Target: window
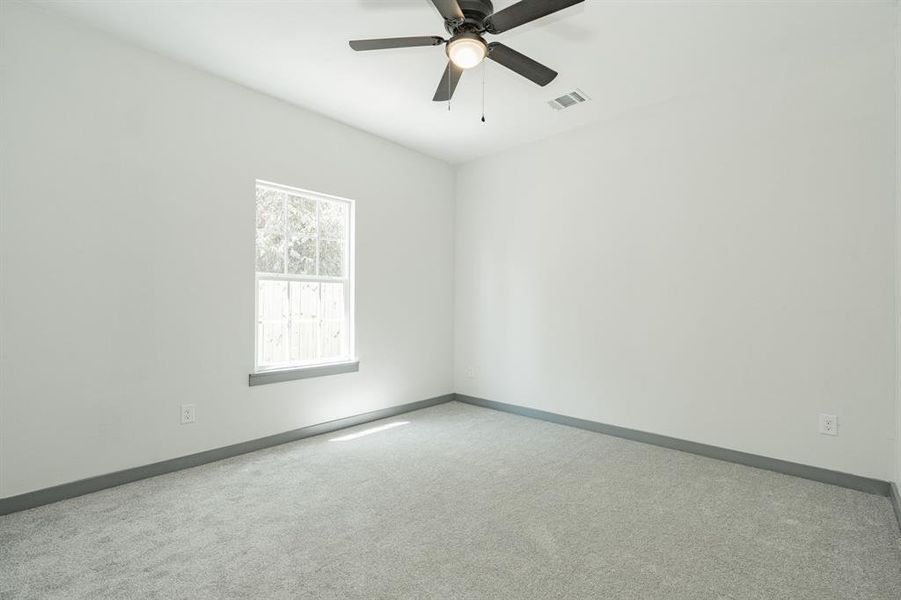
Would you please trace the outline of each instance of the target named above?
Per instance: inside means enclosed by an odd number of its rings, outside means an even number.
[[[345,362],[353,358],[352,269],[353,206],[351,201],[259,181],[256,185],[256,351],[255,367],[257,372]]]

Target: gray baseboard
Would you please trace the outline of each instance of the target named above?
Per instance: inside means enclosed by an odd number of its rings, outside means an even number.
[[[767,457],[641,431],[519,406],[455,393],[455,399],[461,402],[592,431],[721,460],[795,476],[878,495],[892,497],[892,484],[885,481]],[[896,515],[900,509],[898,505],[897,496],[894,495]]]
[[[369,412],[211,450],[89,478],[6,498],[0,498],[0,515],[7,514],[40,506],[151,477],[197,466],[278,445],[334,431],[444,403],[454,399],[454,393]]]
[[[323,434],[455,400],[465,403],[588,430],[645,443],[786,474],[889,497],[901,528],[901,494],[896,484],[874,479],[737,451],[558,414],[459,394],[447,394],[441,396],[344,418],[186,456],[85,479],[6,498],[0,498],[0,515],[21,511],[151,477],[197,466],[266,448]]]
[[[901,492],[898,487],[896,483],[890,483],[890,498],[895,515],[898,522],[899,527],[901,527]]]

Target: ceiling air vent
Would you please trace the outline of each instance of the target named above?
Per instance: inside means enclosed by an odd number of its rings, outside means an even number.
[[[582,91],[578,89],[569,93],[568,93],[548,102],[549,105],[556,110],[561,110],[589,100],[589,99]]]

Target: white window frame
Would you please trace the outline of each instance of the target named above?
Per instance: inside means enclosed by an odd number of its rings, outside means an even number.
[[[293,195],[317,200],[317,225],[319,220],[319,201],[342,202],[348,206],[348,219],[346,265],[345,277],[333,277],[314,275],[304,275],[263,273],[256,271],[256,258],[254,260],[254,339],[253,346],[255,374],[274,373],[285,371],[321,371],[322,375],[332,373],[321,368],[336,365],[348,365],[357,363],[355,350],[354,302],[355,228],[355,202],[350,199],[262,180],[255,180],[254,191],[254,198],[256,198],[256,187],[262,186]],[[263,366],[259,364],[260,354],[260,346],[259,285],[260,281],[278,281],[320,283],[344,282],[344,295],[345,321],[347,325],[347,355],[341,358],[310,362],[295,363],[289,362]],[[284,265],[287,265],[288,242],[286,236]],[[317,243],[316,265],[319,263],[319,244]],[[254,236],[254,258],[256,255],[256,236]],[[290,338],[290,319],[289,321],[289,340]]]

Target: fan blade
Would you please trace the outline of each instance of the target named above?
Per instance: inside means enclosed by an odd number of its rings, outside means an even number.
[[[501,33],[530,22],[584,1],[585,0],[523,0],[490,16],[487,21],[487,30],[491,33],[496,34]]]
[[[555,78],[558,73],[536,61],[498,42],[488,43],[489,53],[487,57],[541,86],[545,86]]]
[[[452,97],[456,87],[462,74],[463,70],[449,61],[432,101],[448,101]]]
[[[388,49],[412,47],[425,46],[435,46],[443,43],[445,39],[435,36],[422,36],[420,37],[410,37],[390,38],[355,40],[349,42],[350,47],[356,51],[362,51]]]
[[[462,19],[464,18],[463,13],[457,1],[458,0],[432,0],[432,2],[444,20]]]

